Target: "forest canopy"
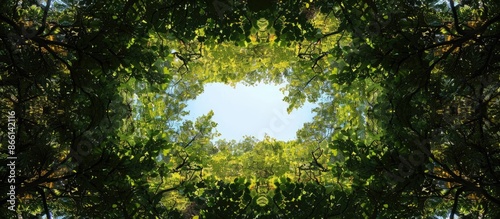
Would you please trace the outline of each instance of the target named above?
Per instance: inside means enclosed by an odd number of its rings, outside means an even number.
[[[89,0],[27,1],[6,0],[0,6],[0,134],[1,218],[185,218],[500,218],[500,2],[493,0],[476,1],[456,0],[382,0],[300,1],[270,0],[184,0],[166,1],[120,0],[98,1]],[[238,141],[221,139],[213,140],[219,135],[212,111],[192,121],[184,121],[187,101],[198,97],[206,83],[247,84],[266,83],[287,84],[283,90],[289,111],[301,107],[306,101],[318,103],[313,120],[297,132],[297,140],[279,141],[268,135],[262,141],[250,136]]]

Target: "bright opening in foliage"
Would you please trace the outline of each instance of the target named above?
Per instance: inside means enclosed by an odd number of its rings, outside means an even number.
[[[342,218],[500,218],[500,0],[430,0],[306,0],[191,0],[35,1],[3,0],[0,6],[0,181],[0,218],[243,218],[297,219]],[[270,84],[280,84],[284,95]],[[255,87],[245,87],[240,84],[260,84]]]
[[[288,103],[283,101],[284,94],[278,89],[285,85],[257,84],[253,86],[247,86],[242,84],[238,84],[234,87],[220,83],[214,83],[204,85],[204,91],[193,100],[188,101],[186,110],[191,113],[184,118],[192,120],[213,110],[214,114],[212,120],[217,123],[217,131],[222,135],[215,139],[223,139],[240,141],[245,136],[253,136],[262,141],[266,134],[274,139],[286,141],[296,139],[296,132],[307,122],[311,122],[313,118],[312,110],[316,104],[307,103],[299,109],[295,109],[291,113],[287,113]]]

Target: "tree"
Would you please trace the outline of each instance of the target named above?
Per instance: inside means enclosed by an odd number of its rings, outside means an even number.
[[[139,215],[168,215],[170,211],[158,203],[162,193],[150,188],[146,180],[161,164],[154,162],[159,149],[165,147],[165,140],[156,138],[157,133],[150,133],[142,138],[136,138],[131,141],[120,136],[130,136],[135,132],[130,126],[133,120],[130,97],[134,91],[129,85],[136,80],[152,83],[165,83],[168,76],[152,65],[160,52],[147,45],[147,27],[141,22],[144,18],[144,12],[138,4],[117,1],[104,3],[62,1],[39,3],[35,1],[7,1],[1,8],[1,73],[2,115],[10,111],[15,111],[16,131],[15,155],[20,159],[16,161],[16,181],[11,184],[16,187],[16,203],[13,207],[23,218],[35,215],[80,215],[130,218]],[[6,157],[2,156],[2,186],[3,195],[7,193]],[[8,218],[14,214],[5,207],[2,211],[2,217]],[[0,204],[6,207],[8,198],[2,196]],[[2,139],[2,153],[8,152]],[[2,126],[8,126],[3,119]],[[6,136],[4,128],[1,136]]]
[[[499,54],[497,48],[499,15],[492,11],[499,6],[493,2],[472,3],[464,2],[457,4],[453,1],[446,2],[432,1],[410,3],[401,1],[396,4],[389,2],[367,2],[348,1],[336,4],[339,17],[344,18],[338,31],[348,31],[353,39],[348,49],[340,48],[334,49],[344,55],[335,63],[344,63],[344,73],[351,76],[336,78],[342,83],[350,83],[360,78],[370,78],[381,85],[384,90],[372,111],[383,133],[380,139],[369,144],[352,140],[338,142],[351,156],[346,164],[350,164],[346,169],[355,170],[354,182],[370,182],[368,189],[364,185],[354,189],[362,194],[393,194],[387,209],[380,207],[389,200],[382,197],[365,199],[363,207],[367,215],[378,215],[386,217],[390,215],[443,215],[496,218],[499,213],[495,210],[498,203],[498,167],[491,162],[498,160],[496,125],[495,120],[490,119],[498,107],[495,103],[497,97],[498,79],[494,58]],[[388,179],[390,183],[383,183]]]
[[[0,6],[0,77],[1,113],[10,117],[1,121],[2,128],[15,121],[16,128],[2,129],[1,163],[2,191],[6,195],[12,185],[16,187],[16,214],[3,207],[1,217],[47,215],[115,218],[216,217],[222,212],[231,212],[233,217],[250,218],[359,218],[432,217],[497,218],[500,214],[500,163],[498,114],[499,110],[499,42],[500,6],[496,1],[462,1],[346,0],[333,2],[321,1],[199,1],[48,1],[9,1]],[[300,107],[305,101],[318,102],[313,121],[304,125],[294,141],[282,142],[268,136],[262,142],[250,136],[239,142],[213,139],[218,135],[212,111],[194,121],[184,121],[186,102],[202,92],[204,84],[213,82],[236,83],[288,83],[284,89],[290,110]],[[16,157],[16,183],[10,183],[9,154]],[[15,136],[15,144],[5,145],[4,136]],[[1,196],[0,204],[10,207],[10,197]]]

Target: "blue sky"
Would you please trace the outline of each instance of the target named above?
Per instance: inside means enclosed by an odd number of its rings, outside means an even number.
[[[204,92],[198,96],[195,100],[187,102],[187,109],[191,114],[185,117],[192,120],[212,110],[214,111],[213,121],[218,122],[217,129],[221,134],[220,138],[242,140],[245,135],[254,136],[261,140],[265,133],[274,138],[281,140],[291,140],[295,139],[296,131],[302,127],[305,122],[312,121],[313,114],[311,112],[315,105],[307,102],[302,108],[295,110],[289,115],[286,111],[288,104],[282,100],[284,96],[279,89],[282,85],[258,84],[255,86],[246,86],[242,84],[237,84],[235,88],[221,83],[205,84]]]

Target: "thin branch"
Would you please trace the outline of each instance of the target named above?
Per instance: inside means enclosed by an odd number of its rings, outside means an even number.
[[[51,48],[47,45],[40,45],[44,48],[55,58],[65,65],[67,67],[65,68],[71,69],[71,65],[65,60],[62,57],[58,56],[56,52]]]
[[[331,32],[323,35],[320,39],[322,39],[328,37],[332,35],[338,34],[344,31],[342,30],[337,30],[332,32]]]
[[[175,172],[179,172],[181,168],[185,166],[185,165],[189,163],[187,161],[189,157],[187,154],[185,157],[182,157],[182,163],[181,163],[176,167],[172,170]]]
[[[459,24],[458,15],[455,7],[454,0],[449,0],[449,2],[453,15],[454,21],[454,25],[456,29],[459,34],[464,35],[464,33]]]
[[[329,170],[328,169],[324,167],[320,162],[319,164],[318,157],[319,159],[322,155],[323,151],[320,148],[316,149],[316,150],[312,152],[311,153],[314,160],[314,164],[321,169],[321,171],[325,172]],[[316,157],[314,153],[317,151],[318,149],[321,153]]]
[[[45,213],[47,217],[47,219],[51,219],[52,218],[47,204],[47,200],[45,195],[45,191],[44,193],[43,188],[39,187],[37,189],[40,194],[42,198],[43,205]]]
[[[177,190],[177,187],[172,187],[174,188],[163,189],[165,190],[160,190],[156,195],[156,196],[160,196],[164,194],[163,193],[169,192],[172,191]]]
[[[459,200],[458,200],[460,196],[463,191],[463,187],[462,187],[458,189],[457,190],[455,194],[453,205],[450,215],[450,219],[454,219],[455,215],[457,211],[458,203]]]
[[[12,20],[5,16],[1,14],[0,15],[0,21],[2,21],[8,24],[13,27],[16,31],[19,31],[20,27]]]
[[[42,25],[38,31],[37,30],[37,35],[40,35],[45,30],[46,26],[46,22],[51,3],[51,0],[47,0],[46,6],[45,7],[43,16],[42,21]]]
[[[187,144],[182,147],[185,148],[186,148],[190,146],[198,136],[199,134],[198,132]]]

